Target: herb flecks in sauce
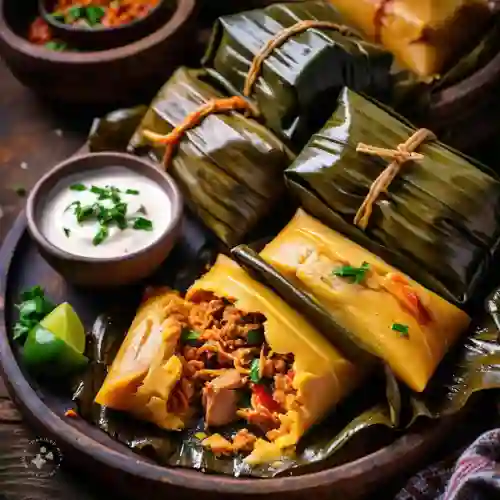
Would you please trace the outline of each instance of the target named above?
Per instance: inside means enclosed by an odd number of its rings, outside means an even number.
[[[148,219],[141,217],[139,217],[134,220],[133,228],[137,230],[140,230],[151,231],[153,228],[152,222]]]
[[[66,207],[65,211],[72,209],[77,222],[81,224],[86,221],[94,221],[98,222],[99,226],[98,230],[94,236],[92,242],[94,246],[101,245],[109,236],[109,227],[115,226],[122,230],[130,228],[136,230],[153,231],[153,221],[144,217],[127,218],[128,204],[122,200],[123,191],[114,186],[107,185],[103,187],[92,185],[89,187],[81,183],[71,184],[69,189],[73,191],[88,191],[96,195],[96,201],[90,204],[82,205],[81,201],[74,201]],[[138,195],[140,191],[132,189],[127,189],[124,194],[134,195]],[[146,214],[146,208],[141,204],[140,212]],[[68,238],[70,235],[70,231],[65,228],[64,231]],[[108,202],[105,204],[101,202]]]
[[[361,284],[364,280],[370,268],[369,264],[364,261],[360,267],[356,267],[349,265],[344,265],[339,268],[334,270],[332,273],[334,276],[351,279],[353,283],[357,284]]]

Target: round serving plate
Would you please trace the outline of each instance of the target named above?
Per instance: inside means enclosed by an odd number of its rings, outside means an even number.
[[[19,407],[26,419],[42,436],[54,440],[63,453],[65,463],[76,466],[88,476],[100,480],[122,498],[178,498],[193,498],[197,494],[203,494],[205,499],[254,498],[266,496],[274,499],[298,499],[311,494],[319,498],[350,500],[363,498],[379,486],[397,475],[408,472],[419,466],[455,428],[465,413],[430,423],[406,434],[374,452],[358,451],[359,458],[345,464],[303,475],[268,479],[239,479],[226,476],[206,474],[192,470],[159,466],[147,458],[137,454],[82,419],[71,419],[64,416],[65,411],[73,406],[70,394],[60,394],[40,385],[28,375],[18,361],[16,348],[11,340],[11,330],[15,316],[15,304],[22,290],[38,284],[44,287],[49,297],[56,302],[68,301],[74,306],[88,329],[93,323],[97,314],[102,312],[108,302],[133,301],[139,298],[139,287],[124,288],[114,294],[75,288],[68,284],[43,260],[27,232],[25,215],[21,214],[6,239],[0,253],[1,286],[0,293],[4,298],[3,309],[0,305],[0,368],[11,397]],[[183,236],[164,266],[160,274],[178,273],[178,259],[183,259],[187,251],[199,255],[213,246],[207,237],[203,237],[195,222],[185,219],[183,227]]]

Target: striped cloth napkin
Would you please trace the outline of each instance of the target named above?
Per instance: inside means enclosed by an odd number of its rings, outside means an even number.
[[[452,457],[429,467],[413,477],[401,492],[393,500],[500,500],[500,429],[494,429],[483,434],[458,457]]]

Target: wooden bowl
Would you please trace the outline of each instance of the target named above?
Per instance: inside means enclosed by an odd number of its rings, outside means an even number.
[[[87,50],[103,50],[123,46],[138,40],[159,29],[161,25],[167,22],[172,13],[172,3],[167,0],[162,0],[143,17],[126,24],[114,27],[96,27],[91,29],[77,25],[71,26],[59,21],[51,15],[57,2],[53,0],[39,0],[39,10],[42,17],[50,27],[55,37],[65,42],[72,47]]]
[[[166,80],[177,66],[185,61],[193,47],[195,42],[192,32],[195,15],[196,0],[177,0],[177,7],[167,23],[154,32],[135,42],[113,49],[91,52],[55,52],[29,42],[26,38],[29,25],[38,15],[38,0],[0,0],[0,54],[15,76],[24,84],[40,94],[51,99],[78,104],[103,104],[124,105],[150,97]]]
[[[123,153],[106,152],[74,156],[58,165],[39,180],[29,195],[26,211],[29,231],[39,250],[49,264],[70,282],[78,285],[105,288],[129,285],[149,276],[164,262],[179,237],[183,207],[182,197],[177,186],[170,176],[145,159]],[[55,246],[46,238],[41,229],[41,216],[53,189],[60,182],[75,174],[98,171],[111,166],[119,166],[152,180],[167,195],[171,205],[171,219],[165,229],[154,241],[137,251],[109,258],[95,257],[85,257],[69,253]]]

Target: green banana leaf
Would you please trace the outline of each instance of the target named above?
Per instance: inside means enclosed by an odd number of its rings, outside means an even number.
[[[416,129],[402,118],[374,102],[346,88],[340,97],[338,108],[324,128],[311,138],[310,142],[286,172],[289,187],[298,197],[303,207],[331,227],[339,231],[450,301],[462,306],[482,297],[485,281],[494,272],[493,261],[497,255],[500,241],[500,182],[498,176],[488,168],[437,141],[426,143],[417,150],[425,156],[421,162],[406,162],[386,193],[380,195],[375,205],[367,228],[364,232],[353,224],[354,217],[367,194],[371,185],[388,164],[385,159],[356,152],[356,146],[361,142],[374,146],[393,149],[408,139]]]
[[[181,141],[168,171],[177,182],[183,193],[188,207],[229,247],[240,242],[280,200],[284,190],[283,171],[291,163],[293,156],[282,142],[255,120],[237,112],[214,114],[204,119],[201,124],[189,130]],[[148,130],[161,134],[168,134],[185,119],[188,114],[194,111],[209,100],[227,97],[206,71],[180,68],[163,87],[153,102],[129,144],[128,150],[137,154],[148,154],[154,160],[160,162],[164,154],[164,146],[152,146],[143,136],[143,131]]]
[[[255,100],[263,116],[266,125],[280,137],[289,141],[295,150],[300,150],[310,136],[324,124],[336,106],[336,99],[343,86],[370,93],[382,99],[391,90],[393,57],[386,51],[368,42],[363,41],[359,36],[342,34],[336,30],[310,29],[289,39],[265,60],[260,78],[256,81],[251,98]],[[277,34],[301,20],[319,20],[345,24],[336,11],[328,2],[307,1],[296,3],[275,4],[266,8],[220,18],[215,24],[211,40],[202,64],[214,70],[237,91],[242,92],[246,76],[254,58],[264,45]]]
[[[103,117],[94,120],[88,138],[88,144],[90,152],[115,151],[126,151],[128,145],[131,138],[144,116],[148,108],[142,105],[136,107],[118,110],[109,113]]]

